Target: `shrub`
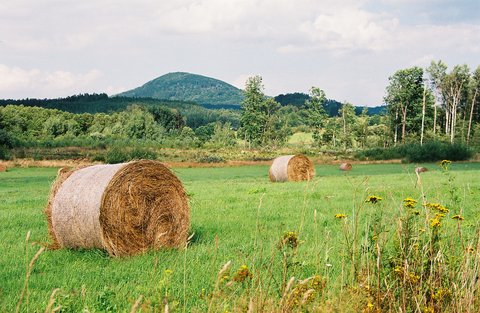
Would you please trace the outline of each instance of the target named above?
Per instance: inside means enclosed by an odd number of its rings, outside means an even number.
[[[105,156],[105,162],[109,164],[120,163],[125,162],[130,160],[130,158],[129,153],[125,151],[126,150],[119,147],[112,147],[114,148],[108,150]]]
[[[125,149],[127,148],[115,146],[107,151],[107,152],[104,156],[98,155],[94,157],[96,160],[100,160],[104,159],[105,162],[110,164],[126,162],[136,159],[157,159],[157,154],[153,151],[143,148],[136,147],[131,150]]]
[[[397,159],[401,158],[408,162],[433,162],[445,159],[456,161],[466,160],[473,156],[473,152],[470,148],[463,144],[459,143],[452,144],[438,141],[431,141],[421,145],[417,143],[413,144],[407,144],[383,149],[381,148],[377,148],[361,151],[355,156],[360,159],[379,160],[384,160]]]
[[[225,162],[225,159],[219,156],[213,155],[207,155],[209,156],[205,156],[198,159],[198,162],[203,163],[221,163]]]

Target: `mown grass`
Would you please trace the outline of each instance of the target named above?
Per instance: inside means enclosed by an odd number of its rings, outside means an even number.
[[[20,306],[20,312],[44,311],[53,290],[60,289],[55,295],[55,307],[60,305],[63,312],[105,312],[128,311],[141,296],[138,310],[161,312],[167,304],[170,311],[246,311],[249,305],[269,311],[282,308],[305,310],[298,303],[288,307],[284,302],[292,298],[299,285],[292,285],[290,294],[286,295],[288,279],[293,276],[299,279],[318,276],[325,286],[318,290],[319,296],[309,304],[311,310],[358,311],[364,309],[378,309],[373,292],[359,291],[365,284],[375,286],[374,271],[369,264],[377,257],[377,247],[386,256],[382,260],[383,300],[396,296],[387,286],[400,293],[394,270],[399,242],[398,223],[405,214],[403,198],[410,197],[422,202],[422,192],[417,183],[413,165],[380,164],[376,165],[355,165],[353,172],[339,172],[336,166],[317,166],[317,176],[312,182],[271,184],[268,180],[268,166],[253,166],[222,168],[190,168],[174,169],[186,188],[190,199],[193,237],[187,250],[165,250],[134,257],[113,259],[100,250],[68,250],[46,251],[36,261],[28,283],[28,290]],[[28,264],[40,245],[48,240],[46,222],[42,212],[57,169],[45,168],[15,169],[0,174],[0,282],[0,311],[15,311],[23,286]],[[451,212],[442,222],[442,249],[450,249],[446,259],[452,267],[461,260],[448,259],[465,251],[464,245],[474,244],[480,219],[477,213],[480,202],[480,163],[454,163],[446,173],[436,164],[425,164],[431,171],[422,174],[421,186],[427,202],[437,202],[449,208]],[[293,248],[281,242],[287,232],[293,232],[298,241]],[[242,265],[246,265],[253,278],[233,279]],[[364,202],[369,195],[379,195],[384,200],[374,205]],[[419,225],[425,220],[428,234],[428,212],[419,205],[420,216]],[[452,214],[461,214],[465,219],[461,225],[461,239],[458,232],[459,222],[451,219]],[[218,271],[230,260],[230,268],[218,278]],[[347,219],[335,219],[337,213],[347,214]],[[343,303],[338,300],[346,295],[350,300]],[[29,242],[25,241],[26,232],[31,232]]]

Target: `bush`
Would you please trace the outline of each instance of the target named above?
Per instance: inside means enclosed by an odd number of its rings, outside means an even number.
[[[130,159],[155,159],[157,158],[157,154],[153,151],[148,149],[142,148],[135,148],[129,153]]]
[[[221,163],[225,162],[225,159],[219,156],[213,155],[207,155],[209,156],[205,156],[198,159],[198,162],[203,163]]]
[[[104,159],[105,163],[112,164],[126,162],[137,159],[157,159],[157,154],[153,151],[147,149],[141,148],[135,148],[129,151],[123,147],[117,147],[117,146],[108,150],[104,157],[100,155],[95,156],[95,160],[100,160]]]
[[[433,162],[446,159],[454,161],[458,161],[467,160],[472,157],[473,152],[470,148],[463,144],[459,143],[452,144],[438,141],[430,141],[423,145],[417,144],[407,144],[384,149],[380,148],[376,148],[362,151],[357,153],[356,157],[363,160],[367,159],[372,160],[384,160],[397,159],[401,158],[408,162]]]

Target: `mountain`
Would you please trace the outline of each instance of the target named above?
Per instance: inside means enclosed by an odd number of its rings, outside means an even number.
[[[220,106],[239,106],[243,98],[243,91],[225,82],[209,77],[183,72],[175,72],[166,74],[146,83],[139,87],[119,94],[117,95],[122,97],[145,98],[151,98],[171,100],[190,101],[203,105]]]

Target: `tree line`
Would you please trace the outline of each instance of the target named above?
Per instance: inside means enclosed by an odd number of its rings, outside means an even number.
[[[480,116],[479,104],[480,100],[479,92],[480,86],[480,66],[471,71],[467,65],[455,65],[450,71],[443,61],[433,61],[426,69],[415,67],[399,70],[390,77],[386,91],[385,102],[387,106],[390,120],[389,125],[393,140],[393,144],[411,142],[418,142],[422,145],[425,140],[440,140],[452,143],[457,142],[478,145],[479,126]]]
[[[480,67],[471,72],[467,65],[457,65],[450,70],[442,61],[433,61],[426,69],[415,67],[399,70],[390,77],[384,100],[385,104],[383,113],[371,115],[368,108],[358,108],[347,102],[341,103],[327,99],[325,92],[318,87],[312,87],[308,94],[298,93],[283,95],[273,98],[265,95],[262,76],[253,76],[246,81],[243,100],[239,110],[220,109],[212,110],[190,103],[178,101],[163,101],[152,99],[140,99],[110,98],[104,94],[72,96],[68,98],[52,100],[4,100],[0,105],[0,158],[6,158],[13,147],[106,145],[132,142],[160,147],[234,147],[273,150],[286,145],[293,134],[300,133],[310,135],[312,140],[300,144],[314,153],[337,151],[353,153],[370,149],[385,149],[415,143],[422,144],[433,141],[463,144],[475,147],[480,146],[480,114],[479,105]],[[108,112],[99,112],[104,100],[107,108],[117,108]],[[36,105],[55,107],[51,109],[43,108]],[[57,108],[68,107],[70,112]]]

